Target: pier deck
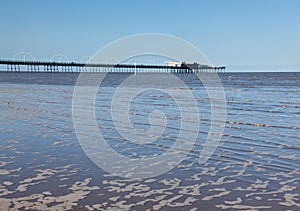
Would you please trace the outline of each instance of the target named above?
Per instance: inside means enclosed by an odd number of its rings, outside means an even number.
[[[6,72],[51,72],[49,73],[57,72],[93,72],[116,73],[142,73],[148,72],[153,73],[157,72],[180,73],[187,73],[210,72],[224,72],[226,67],[201,66],[197,67],[193,67],[183,66],[175,67],[164,65],[149,65],[139,64],[135,65],[129,64],[96,64],[86,63],[64,62],[58,62],[36,61],[26,61],[4,60],[0,60],[0,66],[6,66]]]

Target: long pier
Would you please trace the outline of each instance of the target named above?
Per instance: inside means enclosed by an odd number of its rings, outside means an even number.
[[[1,70],[8,72],[44,72],[54,73],[67,72],[71,73],[86,72],[93,72],[116,73],[147,73],[145,72],[154,73],[166,72],[171,73],[188,73],[211,72],[225,72],[225,66],[220,67],[206,66],[196,65],[198,66],[193,65],[189,66],[189,65],[176,66],[158,65],[131,64],[96,64],[86,63],[64,62],[56,62],[34,61],[27,61],[5,60],[0,60],[0,66],[6,66],[6,70]]]

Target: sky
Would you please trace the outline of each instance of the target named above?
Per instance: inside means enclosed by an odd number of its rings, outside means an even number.
[[[84,0],[80,1],[54,0],[50,1],[30,0],[0,0],[0,59],[12,59],[16,53],[21,51],[30,52],[37,60],[49,60],[54,55],[61,54],[66,55],[70,61],[80,61],[84,56],[92,55],[104,46],[120,38],[141,33],[161,33],[176,36],[189,42],[201,50],[215,66],[224,65],[230,71],[300,71],[300,0],[294,0],[174,0]]]

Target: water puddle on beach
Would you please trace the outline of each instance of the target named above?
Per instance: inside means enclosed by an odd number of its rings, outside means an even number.
[[[198,164],[199,155],[210,127],[210,103],[206,92],[193,75],[177,75],[189,85],[197,101],[201,117],[201,123],[196,143],[184,161],[166,173],[152,178],[138,179],[123,178],[105,171],[95,165],[82,150],[75,133],[72,116],[72,103],[74,86],[77,74],[53,74],[32,73],[28,74],[8,73],[1,73],[0,86],[0,135],[0,210],[167,210],[300,210],[300,73],[225,73],[220,75],[225,90],[227,107],[227,117],[223,137],[213,156],[204,164]],[[136,128],[149,129],[148,114],[156,108],[166,114],[168,121],[167,127],[162,136],[156,141],[142,146],[124,139],[115,129],[110,110],[110,103],[117,84],[128,75],[112,74],[100,90],[96,100],[96,118],[101,133],[113,149],[126,156],[140,158],[160,155],[171,147],[180,130],[180,111],[172,99],[167,94],[151,91],[142,94],[132,105],[129,115]],[[182,153],[179,148],[177,153]]]

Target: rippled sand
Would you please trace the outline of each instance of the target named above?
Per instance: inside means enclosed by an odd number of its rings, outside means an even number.
[[[84,154],[77,140],[72,121],[72,102],[73,86],[69,85],[35,84],[0,83],[0,126],[1,141],[0,146],[0,210],[154,210],[300,210],[300,120],[300,88],[299,83],[300,75],[287,76],[252,74],[244,76],[232,74],[222,76],[227,98],[228,115],[222,141],[214,155],[204,164],[197,163],[209,126],[209,107],[203,88],[194,86],[194,91],[202,110],[202,121],[197,143],[185,161],[172,170],[160,176],[146,179],[125,179],[101,170]],[[103,128],[103,135],[108,138],[112,147],[127,156],[153,156],[164,152],[169,146],[169,141],[178,134],[178,118],[168,103],[170,98],[154,93],[148,101],[141,99],[138,103],[146,102],[142,107],[135,107],[132,112],[138,127],[145,127],[146,114],[150,107],[145,105],[166,102],[157,106],[168,113],[173,122],[167,129],[163,140],[146,145],[141,148],[135,144],[127,142],[116,134],[108,110],[112,89],[104,89],[98,101],[99,126]],[[191,85],[195,79],[183,76]],[[281,81],[274,85],[276,76]],[[269,80],[273,80],[273,85],[267,84]]]

